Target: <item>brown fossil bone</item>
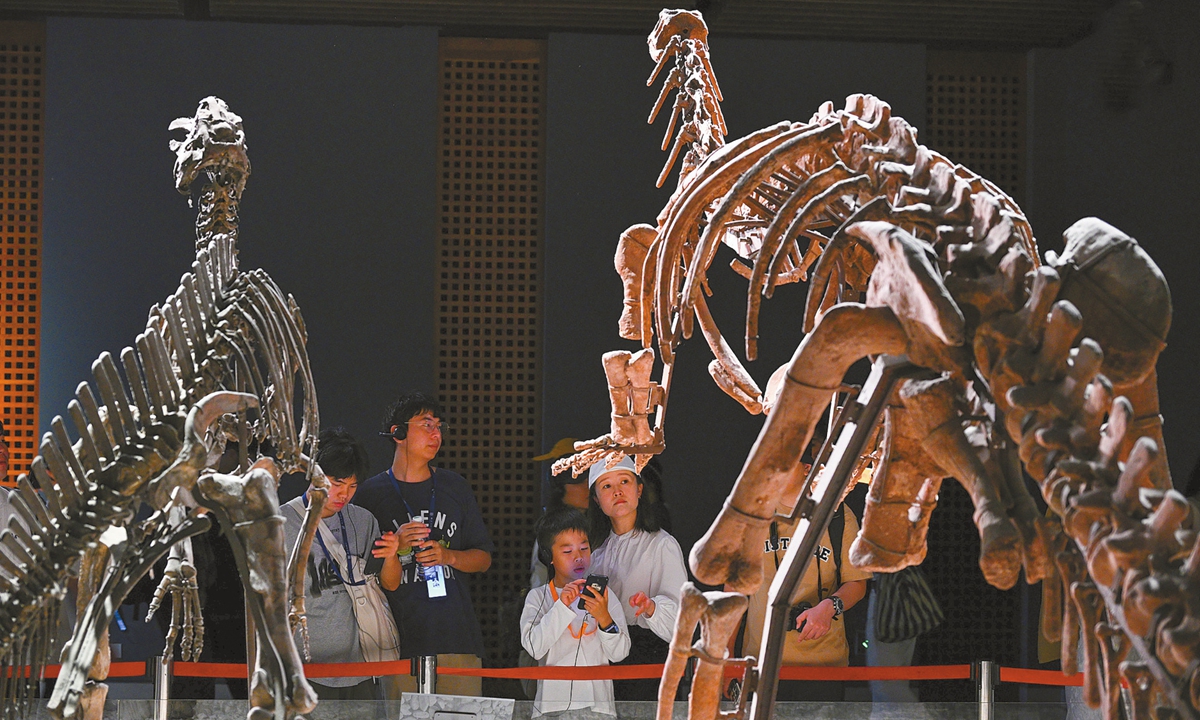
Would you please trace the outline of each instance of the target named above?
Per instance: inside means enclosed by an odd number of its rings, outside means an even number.
[[[981,538],[980,567],[990,584],[1002,589],[1012,587],[1016,582],[1022,561],[1021,535],[1008,513],[1000,493],[1003,482],[995,463],[986,468],[970,446],[962,430],[962,410],[965,400],[959,393],[959,386],[946,376],[927,381],[911,380],[901,389],[901,398],[915,418],[924,438],[923,448],[946,473],[958,479],[971,496],[975,509],[974,519]]]
[[[1064,587],[1063,578],[1055,558],[1062,552],[1069,540],[1061,530],[1061,526],[1053,529],[1047,544],[1051,562],[1050,570],[1044,575],[1042,583],[1042,598],[1039,623],[1043,637],[1050,643],[1062,642],[1065,606],[1064,608]]]
[[[88,672],[87,681],[80,702],[80,709],[83,720],[100,720],[103,716],[103,708],[107,697],[108,685],[102,681],[108,677],[111,661],[111,651],[108,640],[108,628],[106,627],[101,637],[91,666]],[[81,559],[76,602],[76,615],[81,618],[100,585],[109,561],[108,546],[99,542],[96,547],[85,551]]]
[[[1100,652],[1100,640],[1097,636],[1097,629],[1103,609],[1103,601],[1094,585],[1089,582],[1076,582],[1071,585],[1070,592],[1082,628],[1083,652],[1083,665],[1082,670],[1084,675],[1083,696],[1089,707],[1100,708],[1102,699],[1102,670]]]
[[[930,462],[922,449],[920,433],[912,426],[911,412],[896,398],[885,412],[880,459],[869,486],[860,531],[850,547],[850,560],[855,566],[872,571],[888,571],[922,563],[926,553],[926,535],[941,483],[940,473],[930,472]]]
[[[1120,666],[1128,652],[1129,646],[1120,627],[1103,622],[1098,623],[1094,631],[1097,636],[1101,652],[1101,665],[1103,672],[1101,709],[1103,720],[1119,720],[1121,700],[1121,679]]]
[[[556,475],[569,469],[575,477],[580,475],[596,462],[606,458],[610,466],[626,454],[632,455],[639,471],[662,446],[661,433],[650,426],[650,417],[657,409],[661,414],[665,409],[665,394],[662,388],[650,379],[654,364],[653,349],[646,348],[635,353],[627,351],[613,351],[604,354],[602,361],[608,384],[611,408],[611,426],[608,434],[592,440],[575,443],[575,454],[554,462],[553,471]]]
[[[830,311],[802,342],[788,368],[787,379],[758,440],[718,518],[690,552],[690,566],[699,582],[725,585],[725,590],[752,594],[762,581],[761,548],[777,505],[788,487],[798,488],[797,476],[804,477],[799,455],[811,440],[814,425],[828,406],[830,394],[840,389],[841,378],[851,363],[869,353],[902,354],[907,345],[902,326],[890,308],[846,304]]]
[[[700,15],[667,10],[649,40],[656,74],[675,60],[652,118],[672,91],[678,92],[672,116],[683,120],[666,168],[689,146],[677,187],[653,227],[640,225],[637,245],[624,238],[618,261],[627,293],[621,333],[659,351],[664,405],[677,349],[698,323],[715,358],[709,370],[719,387],[753,413],[770,406],[770,414],[718,518],[689,556],[698,580],[746,593],[760,583],[758,548],[777,503],[799,492],[800,455],[850,363],[866,355],[901,353],[927,373],[909,373],[889,401],[867,509],[853,557],[881,570],[923,558],[925,530],[941,479],[952,475],[971,491],[985,547],[980,564],[991,583],[1010,586],[1022,566],[1028,579],[1045,581],[1047,633],[1064,639],[1063,668],[1088,673],[1088,699],[1111,710],[1121,654],[1133,649],[1143,658],[1152,689],[1137,706],[1144,709],[1158,699],[1183,716],[1196,717],[1200,678],[1195,672],[1200,549],[1191,512],[1184,519],[1165,472],[1154,365],[1170,324],[1169,294],[1158,268],[1130,238],[1096,220],[1082,221],[1066,233],[1067,250],[1042,267],[1032,229],[1017,204],[993,183],[917,143],[915,130],[876,97],[852,94],[841,109],[827,102],[806,122],[782,122],[722,145],[724,133]],[[736,252],[733,269],[747,279],[746,360],[756,357],[760,303],[781,283],[809,277],[803,340],[787,367],[778,399],[762,392],[720,334],[709,308],[708,273],[722,244]],[[561,469],[638,451],[613,439],[617,433],[636,443],[636,430],[616,424],[609,436],[578,445],[579,455]],[[1041,518],[1024,486],[1023,469],[1035,479],[1054,517]],[[715,705],[715,690],[704,686],[692,706],[707,714]],[[656,452],[663,448],[663,412],[654,427]],[[769,702],[753,707],[758,720],[770,714]],[[1083,663],[1074,653],[1085,637]]]
[[[287,566],[289,601],[288,626],[293,635],[299,628],[303,646],[302,650],[306,659],[311,659],[307,626],[305,599],[305,573],[312,542],[326,504],[331,486],[329,479],[319,465],[310,461],[311,469],[310,488],[308,492],[308,507],[298,539],[290,554]]]
[[[1026,455],[1043,474],[1042,490],[1052,508],[1063,517],[1063,528],[1071,539],[1070,548],[1058,558],[1085,553],[1088,571],[1096,584],[1079,579],[1072,583],[1084,629],[1103,612],[1120,621],[1125,640],[1109,649],[1125,652],[1126,646],[1138,648],[1161,696],[1175,709],[1186,710],[1193,706],[1174,679],[1185,675],[1195,661],[1200,637],[1195,631],[1194,601],[1189,601],[1181,561],[1194,551],[1195,535],[1179,528],[1192,515],[1186,502],[1176,494],[1149,489],[1147,479],[1154,467],[1157,450],[1151,438],[1138,439],[1123,466],[1118,460],[1132,427],[1133,406],[1124,398],[1113,399],[1106,425],[1096,421],[1100,405],[1112,392],[1098,373],[1103,353],[1088,339],[1075,350],[1064,352],[1061,345],[1043,356],[1044,381],[1010,389],[1007,395],[1025,413]],[[1114,663],[1094,655],[1095,631],[1084,633],[1088,702],[1102,702],[1097,677],[1110,672]],[[1067,322],[1071,312],[1051,314],[1047,334],[1056,323],[1065,328],[1078,323]],[[1075,569],[1062,571],[1064,576],[1083,574]],[[1137,703],[1143,710],[1148,701],[1144,695]],[[1064,654],[1064,670],[1069,669],[1069,659]],[[1050,356],[1059,355],[1058,367]]]
[[[719,103],[722,97],[708,53],[707,40],[708,30],[698,11],[664,10],[659,13],[658,23],[647,39],[651,57],[657,64],[646,84],[651,86],[669,60],[674,59],[675,63],[649,116],[648,123],[653,124],[668,94],[673,90],[678,90],[661,148],[667,149],[677,119],[683,120],[667,161],[658,179],[657,186],[661,187],[684,146],[690,149],[685,153],[681,175],[685,175],[697,166],[712,151],[723,144],[727,130]]]
[[[1159,417],[1155,367],[1158,356],[1165,347],[1171,320],[1171,301],[1168,286],[1161,270],[1133,238],[1101,220],[1093,217],[1079,220],[1064,232],[1065,249],[1061,255],[1047,253],[1048,264],[1057,269],[1063,281],[1059,297],[1072,303],[1080,312],[1084,320],[1082,330],[1087,337],[1102,338],[1105,357],[1103,372],[1113,384],[1115,393],[1130,398],[1134,405],[1137,420],[1145,421],[1138,429],[1138,435],[1154,439],[1161,453],[1148,480],[1153,487],[1164,488],[1171,487]],[[1121,455],[1122,459],[1129,453],[1136,437],[1131,433]]]
[[[152,597],[146,618],[147,623],[166,599],[170,599],[172,611],[172,621],[165,639],[165,647],[174,648],[176,639],[180,639],[180,659],[198,661],[203,648],[203,619],[201,614],[199,592],[190,541],[186,541],[172,548],[163,576]],[[177,506],[173,511],[186,516],[186,509]],[[176,523],[183,519],[177,518]]]
[[[619,334],[622,338],[639,341],[642,339],[641,332],[642,297],[641,298],[642,274],[648,252],[657,238],[656,230],[648,225],[640,224],[632,226],[623,232],[618,243],[614,259],[615,268],[622,281],[624,300],[623,308],[618,324]]]
[[[1146,718],[1151,717],[1151,709],[1155,693],[1154,678],[1148,666],[1144,663],[1126,660],[1120,663],[1119,668],[1121,675],[1125,680],[1129,689],[1133,718]]]
[[[647,348],[634,354],[627,351],[612,351],[603,355],[603,365],[609,385],[610,400],[613,410],[611,434],[618,443],[630,445],[648,445],[654,438],[649,423],[649,414],[653,411],[651,374],[654,364],[654,352]]]
[[[699,659],[691,687],[701,689],[690,694],[689,717],[718,719],[728,717],[740,717],[747,695],[753,693],[753,675],[749,679],[741,697],[738,713],[723,713],[719,711],[719,700],[721,693],[729,643],[737,632],[740,621],[747,608],[748,600],[745,595],[727,592],[701,592],[690,582],[682,586],[680,609],[658,697],[657,720],[671,720],[675,695],[690,657]],[[699,626],[700,638],[692,645],[693,632]]]

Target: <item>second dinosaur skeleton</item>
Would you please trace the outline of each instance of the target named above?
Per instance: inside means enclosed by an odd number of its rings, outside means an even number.
[[[661,381],[642,380],[658,403],[650,408],[624,403],[625,393],[614,392],[613,424],[608,435],[576,445],[578,453],[555,466],[578,474],[594,463],[634,454],[640,464],[663,449],[666,402],[676,348],[699,326],[715,358],[709,369],[719,386],[752,413],[774,406],[720,514],[689,556],[699,581],[748,595],[761,584],[761,547],[780,502],[809,518],[817,498],[804,483],[800,458],[850,366],[863,357],[903,356],[920,370],[900,382],[888,398],[861,531],[851,548],[851,562],[868,569],[890,572],[923,560],[929,519],[942,479],[952,476],[970,492],[981,541],[980,568],[991,585],[1011,588],[1023,570],[1029,582],[1043,581],[1045,634],[1063,641],[1065,670],[1075,667],[1074,641],[1084,637],[1085,698],[1114,719],[1121,677],[1129,677],[1141,718],[1157,704],[1194,719],[1200,704],[1200,545],[1188,506],[1171,488],[1161,433],[1154,366],[1170,325],[1171,301],[1163,274],[1133,239],[1095,218],[1083,219],[1065,233],[1066,251],[1041,258],[1029,223],[1013,199],[991,182],[918,143],[915,129],[871,95],[852,95],[840,111],[828,102],[806,123],[781,122],[725,144],[717,141],[716,86],[698,12],[664,11],[647,43],[658,66],[670,47],[680,68],[705,68],[677,105],[708,130],[679,132],[696,153],[655,225],[635,225],[622,236],[615,261],[627,293],[619,331],[663,359]],[[757,356],[759,306],[782,283],[808,280],[805,338],[786,367],[779,399],[766,397],[720,334],[707,307],[707,275],[722,243],[738,253],[732,268],[748,280],[745,351],[751,361]],[[693,684],[693,718],[711,718],[720,685],[706,669]],[[1022,467],[1037,480],[1054,516],[1043,518],[1025,488]],[[763,681],[751,709],[758,720],[769,717],[775,683]],[[712,634],[723,632],[715,599],[697,609]],[[687,647],[696,618],[680,615],[675,646]],[[650,443],[634,414],[655,417]],[[683,656],[673,651],[665,679],[673,678]],[[721,647],[726,636],[705,638],[705,647]],[[611,354],[604,359],[610,387],[614,381]],[[1135,647],[1142,661],[1124,660]]]

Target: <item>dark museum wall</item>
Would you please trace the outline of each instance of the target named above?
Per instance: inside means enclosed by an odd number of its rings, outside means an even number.
[[[546,235],[544,447],[562,437],[591,438],[608,431],[609,401],[600,356],[611,349],[637,349],[637,344],[619,339],[616,327],[622,300],[622,285],[612,266],[619,233],[635,223],[654,223],[678,176],[676,168],[661,191],[653,188],[668,154],[659,149],[666,126],[665,111],[653,127],[645,124],[662,81],[649,89],[645,83],[653,67],[643,37],[550,35],[549,56]],[[731,138],[783,120],[807,121],[825,99],[841,107],[850,92],[871,92],[887,99],[895,111],[920,127],[924,118],[924,46],[746,40],[711,37],[712,63],[725,97],[723,107]],[[712,355],[699,334],[680,349],[668,407],[667,450],[661,457],[675,534],[686,551],[703,534],[720,507],[760,429],[763,417],[750,415],[715,386],[706,369]],[[762,387],[775,367],[788,360],[801,339],[804,287],[783,286],[762,309],[760,358],[746,367]],[[724,247],[712,265],[713,313],[729,344],[744,358],[745,282],[727,267],[734,254]]]
[[[324,426],[343,425],[362,438],[374,433],[385,404],[404,387],[428,387],[432,375],[433,151],[437,30],[68,19],[48,20],[44,303],[43,430],[66,405],[100,351],[119,352],[143,329],[148,309],[173,291],[194,258],[194,212],[174,189],[167,125],[177,116],[192,116],[201,97],[218,94],[243,118],[253,170],[241,205],[241,267],[265,267],[284,291],[293,293],[302,309],[311,341],[309,347]],[[369,441],[375,465],[384,462],[385,447]]]
[[[168,122],[193,112],[200,97],[217,93],[245,118],[253,171],[242,206],[242,266],[265,268],[304,308],[324,425],[342,424],[361,437],[373,434],[382,405],[402,387],[432,387],[435,28],[398,29],[50,19],[48,29],[42,425],[61,412],[98,352],[120,350],[142,329],[148,307],[173,290],[192,259],[192,211],[171,186]],[[622,291],[611,260],[619,232],[634,223],[652,222],[670,193],[652,188],[666,155],[658,149],[666,125],[644,123],[659,89],[644,85],[652,66],[641,37],[552,34],[549,38],[543,449],[562,437],[590,438],[607,431],[608,405],[600,354],[631,345],[615,335]],[[1098,66],[1112,38],[1101,32],[1068,49],[1032,52],[1030,214],[1045,249],[1060,247],[1059,235],[1072,221],[1092,213],[1137,236],[1163,267],[1175,293],[1175,323],[1160,368],[1167,437],[1178,483],[1196,460],[1195,430],[1200,420],[1191,358],[1198,352],[1198,254],[1185,214],[1200,205],[1200,182],[1192,172],[1200,141],[1187,123],[1198,114],[1197,7],[1176,2],[1191,21],[1175,24],[1175,82],[1141,89],[1134,109],[1119,114],[1102,107]],[[919,129],[925,116],[925,49],[920,45],[757,41],[712,37],[710,46],[732,137],[780,120],[806,120],[826,98],[840,105],[850,92],[875,92]],[[762,425],[717,389],[707,374],[708,350],[698,337],[683,348],[671,400],[664,467],[677,538],[689,548],[714,516]],[[761,384],[800,341],[803,289],[788,285],[764,306],[761,359],[748,367]],[[746,283],[725,268],[731,256],[724,252],[713,265],[714,315],[731,344],[741,353]],[[370,443],[374,467],[384,463],[382,445]]]
[[[171,186],[168,122],[193,112],[198,98],[217,93],[243,116],[253,168],[242,205],[242,267],[264,267],[304,310],[324,426],[342,424],[361,437],[372,435],[384,402],[403,387],[432,387],[432,194],[436,30],[51,19],[48,31],[43,418],[60,413],[99,352],[120,350],[143,326],[148,307],[172,291],[191,261],[193,212]],[[599,355],[630,344],[615,336],[622,287],[612,267],[612,253],[621,230],[636,222],[652,222],[670,193],[652,187],[666,157],[658,148],[665,127],[644,122],[659,90],[644,84],[652,66],[642,37],[554,35],[549,40],[546,325],[543,447],[564,436],[593,437],[607,429],[608,403]],[[712,50],[733,137],[783,119],[806,120],[826,98],[840,105],[850,92],[876,92],[919,127],[924,115],[924,50],[918,46],[713,39]],[[684,349],[672,401],[668,451],[663,457],[678,538],[686,548],[700,536],[721,503],[761,425],[718,390],[707,375],[708,349],[699,341]],[[764,309],[762,358],[748,368],[760,382],[790,356],[800,338],[801,288],[784,287]],[[741,348],[746,283],[723,268],[730,258],[722,255],[713,279],[716,318],[733,345]],[[376,468],[386,460],[381,445],[368,443]]]
[[[1200,177],[1196,172],[1200,143],[1193,121],[1200,116],[1200,4],[1184,0],[1149,4],[1143,21],[1151,40],[1174,59],[1172,81],[1160,84],[1148,72],[1132,96],[1133,106],[1121,111],[1106,108],[1101,80],[1121,43],[1120,15],[1111,10],[1091,36],[1064,50],[1033,50],[1031,68],[1033,95],[1030,135],[1032,200],[1027,210],[1042,249],[1062,250],[1061,233],[1079,218],[1098,216],[1136,238],[1163,270],[1171,289],[1174,308],[1168,344],[1157,365],[1165,436],[1175,487],[1183,490],[1200,454],[1200,393],[1197,389],[1196,359],[1200,354],[1200,248],[1192,215],[1200,205]]]

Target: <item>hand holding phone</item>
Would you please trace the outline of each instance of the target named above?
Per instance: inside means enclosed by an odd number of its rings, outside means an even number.
[[[584,584],[581,594],[589,597],[602,598],[607,587],[609,577],[601,575],[589,575]],[[586,610],[582,596],[577,607]]]
[[[599,628],[609,628],[614,624],[613,619],[609,611],[609,599],[606,584],[603,590],[598,590],[603,583],[597,582],[590,586],[585,584],[585,588],[581,595],[579,603],[586,612],[594,618]]]

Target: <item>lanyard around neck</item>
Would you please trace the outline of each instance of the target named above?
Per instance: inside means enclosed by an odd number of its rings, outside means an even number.
[[[319,530],[315,533],[315,537],[325,555],[330,561],[335,577],[344,585],[357,586],[365,585],[367,580],[355,581],[346,527],[343,513],[340,509],[336,514],[339,521],[341,533],[341,542],[345,555],[349,580],[342,577],[336,561],[329,551]],[[303,504],[307,508],[309,503],[306,491],[303,495]],[[319,518],[317,522],[324,523],[325,518]]]
[[[581,639],[583,636],[590,635],[596,632],[599,626],[597,620],[597,625],[590,630],[587,630],[587,614],[582,620],[579,633],[576,633],[569,625],[568,630],[573,639]],[[558,594],[552,580],[548,584],[553,602],[558,602]]]
[[[417,516],[408,503],[401,489],[400,481],[396,477],[392,469],[388,468],[387,473],[393,481],[393,487],[396,491],[405,507],[410,521],[415,520]],[[436,488],[436,482],[432,473],[430,477],[431,489],[429,508],[429,523],[432,524],[435,518]]]

